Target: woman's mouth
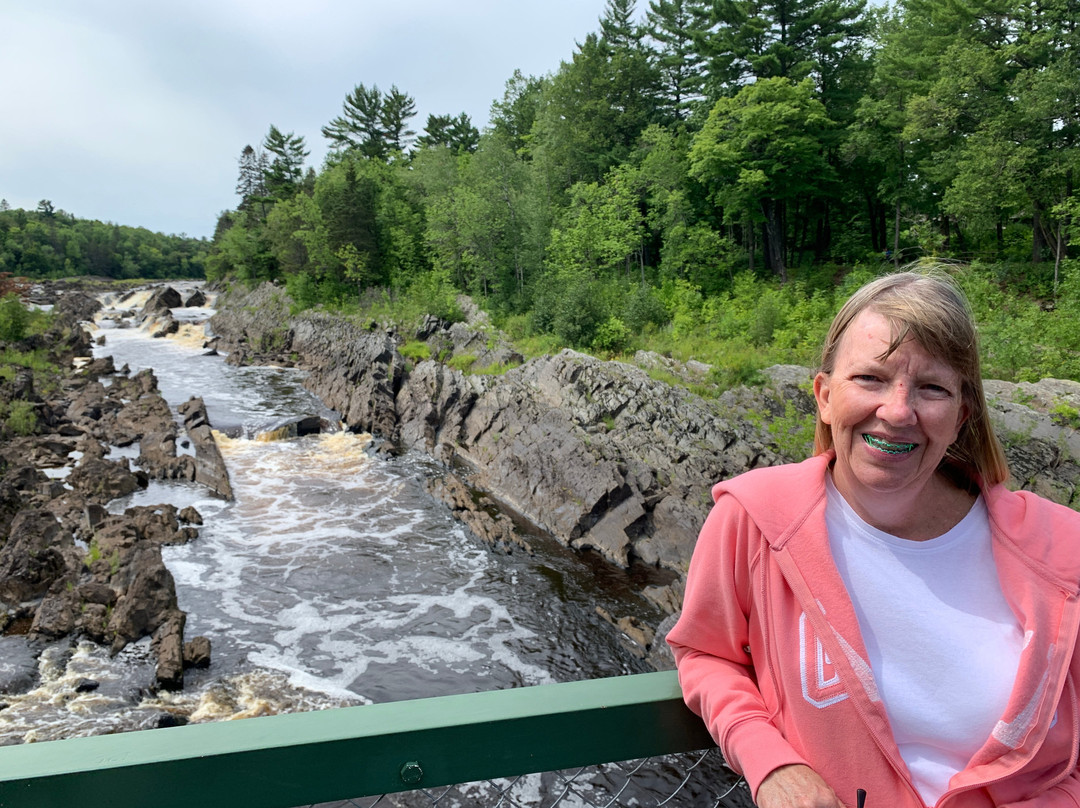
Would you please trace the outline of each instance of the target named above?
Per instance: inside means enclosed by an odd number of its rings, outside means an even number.
[[[888,454],[895,455],[905,454],[914,450],[918,444],[914,443],[896,443],[868,434],[863,434],[863,439],[866,444],[872,448]]]

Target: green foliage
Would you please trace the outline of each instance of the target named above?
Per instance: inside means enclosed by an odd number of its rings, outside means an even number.
[[[536,330],[550,332],[560,344],[583,349],[589,348],[595,339],[601,326],[606,323],[613,312],[612,292],[618,290],[618,284],[608,284],[583,274],[569,274],[562,276],[552,273],[545,277],[537,288],[533,313],[533,323]]]
[[[606,354],[617,354],[625,350],[629,344],[631,333],[621,319],[613,315],[598,327],[592,341],[593,350]]]
[[[457,301],[458,293],[446,272],[433,271],[416,277],[408,288],[405,297],[405,307],[413,309],[419,318],[426,314],[432,315],[448,323],[464,321],[464,314]]]
[[[89,544],[88,551],[84,559],[84,564],[88,567],[98,560],[102,557],[101,548],[96,538],[92,538]]]
[[[0,341],[11,342],[23,339],[27,334],[30,320],[29,313],[16,294],[10,293],[0,298]]]
[[[28,401],[16,400],[8,404],[5,422],[8,428],[15,434],[19,436],[28,436],[36,433],[39,423],[37,413],[33,403]]]
[[[44,376],[52,374],[58,376],[60,372],[59,368],[52,362],[47,351],[43,349],[37,349],[29,351],[21,351],[6,347],[0,354],[0,366],[18,366],[32,370]]]
[[[470,372],[474,375],[497,376],[503,375],[513,369],[520,366],[520,363],[511,362],[505,363],[500,362],[487,365],[481,368],[472,368]]]
[[[398,351],[403,358],[416,362],[431,358],[431,350],[427,343],[415,340],[406,342],[398,346]]]
[[[1075,429],[1080,429],[1080,409],[1063,402],[1059,402],[1050,409],[1050,414],[1053,419],[1060,424]]]
[[[470,353],[457,354],[449,358],[447,364],[452,368],[461,372],[466,373],[470,372],[477,359],[477,355]]]
[[[54,209],[48,212],[39,207],[38,211],[0,208],[0,271],[31,278],[57,278],[81,276],[94,276],[116,279],[202,278],[209,244],[205,240],[157,233],[144,229],[78,218],[62,210]]]
[[[772,418],[767,428],[781,454],[792,460],[802,460],[810,455],[813,447],[816,422],[815,415],[800,412],[789,399],[784,401],[785,409],[783,416]]]

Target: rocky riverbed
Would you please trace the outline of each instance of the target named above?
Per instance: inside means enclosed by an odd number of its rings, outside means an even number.
[[[507,548],[508,515],[524,520],[573,548],[594,549],[615,565],[652,569],[656,581],[644,592],[672,616],[681,606],[683,581],[696,537],[710,505],[709,489],[714,482],[755,467],[799,459],[809,452],[812,420],[811,369],[791,366],[770,367],[765,386],[731,390],[707,399],[688,390],[709,369],[697,363],[680,364],[655,354],[640,353],[633,363],[605,361],[569,350],[525,362],[474,307],[468,324],[446,324],[430,318],[414,333],[402,334],[377,322],[354,322],[313,311],[291,318],[284,290],[267,285],[225,294],[211,323],[217,346],[235,363],[280,362],[296,364],[310,370],[306,384],[353,429],[367,431],[382,439],[382,452],[423,451],[443,464],[447,481],[434,489],[480,534]],[[1036,384],[986,383],[992,414],[1013,469],[1014,484],[1073,507],[1080,507],[1080,437],[1067,415],[1080,409],[1080,383],[1046,379]],[[659,634],[647,626],[637,639],[646,644]],[[408,354],[438,357],[411,361],[400,349],[409,342]],[[656,664],[664,664],[662,643],[655,643]],[[656,379],[684,376],[686,387]],[[484,368],[507,368],[503,373],[484,374]]]
[[[17,403],[31,407],[35,425],[19,436],[6,421],[0,434],[0,631],[0,693],[10,692],[33,674],[33,657],[54,642],[81,637],[108,647],[113,655],[145,637],[151,637],[155,687],[174,690],[182,686],[184,667],[208,665],[211,645],[205,637],[184,640],[185,614],[178,608],[173,578],[162,560],[161,546],[189,541],[196,536],[202,518],[192,507],[179,510],[171,506],[136,507],[114,514],[105,507],[113,500],[145,487],[152,478],[197,480],[224,497],[229,497],[228,475],[207,424],[202,401],[193,398],[183,409],[184,430],[182,435],[150,372],[134,374],[113,367],[111,359],[92,361],[90,335],[81,324],[92,318],[100,305],[94,296],[74,290],[59,297],[52,332],[4,346],[12,351],[45,355],[55,368],[19,371],[0,384],[0,400],[6,413]],[[124,449],[138,446],[137,457]]]

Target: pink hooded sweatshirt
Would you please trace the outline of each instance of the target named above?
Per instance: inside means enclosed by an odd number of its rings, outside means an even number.
[[[673,650],[686,703],[703,718],[730,765],[745,776],[755,796],[762,779],[781,765],[803,763],[817,771],[846,805],[854,805],[857,788],[867,789],[867,806],[921,808],[925,805],[908,777],[877,690],[852,604],[831,556],[825,522],[825,474],[833,456],[830,451],[801,463],[751,471],[713,487],[714,506],[702,530],[689,568],[683,612],[667,639]],[[982,492],[989,511],[994,556],[1004,593],[1025,634],[1025,647],[1007,709],[991,735],[937,803],[942,808],[983,808],[989,806],[1080,807],[1080,706],[1077,702],[1080,661],[1074,653],[1080,625],[1080,514],[1026,492],[1013,492],[997,485]],[[926,648],[927,658],[951,652],[949,648]]]

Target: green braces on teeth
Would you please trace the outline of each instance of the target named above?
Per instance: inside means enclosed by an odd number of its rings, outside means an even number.
[[[902,454],[911,451],[917,445],[913,443],[895,444],[870,435],[863,436],[865,442],[872,447],[889,454]]]

